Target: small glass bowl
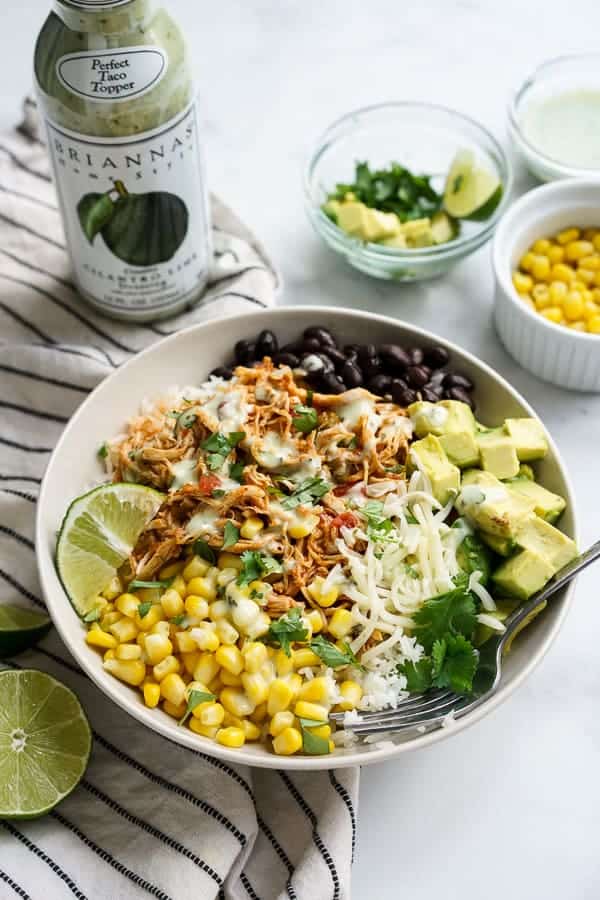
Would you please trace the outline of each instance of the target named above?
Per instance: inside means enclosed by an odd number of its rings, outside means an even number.
[[[512,185],[512,171],[504,152],[494,137],[477,122],[451,109],[432,104],[411,102],[391,102],[360,109],[334,122],[320,137],[307,163],[304,178],[305,199],[307,214],[315,229],[328,246],[343,256],[352,266],[374,277],[402,282],[413,282],[442,275],[456,263],[476,250],[490,238],[507,205]],[[322,205],[338,182],[353,182],[356,161],[367,161],[372,168],[383,168],[396,161],[415,172],[433,174],[432,185],[442,192],[446,174],[457,151],[462,149],[472,149],[478,162],[497,174],[503,185],[502,200],[490,218],[482,222],[461,221],[460,236],[444,244],[414,249],[399,249],[362,241],[341,230],[322,210]]]
[[[590,91],[600,91],[600,53],[585,53],[558,57],[548,60],[537,67],[525,80],[513,94],[508,110],[509,132],[516,149],[533,175],[544,182],[570,177],[600,177],[600,167],[586,167],[569,164],[547,154],[526,135],[525,118],[527,111],[532,105],[561,94],[579,90]]]

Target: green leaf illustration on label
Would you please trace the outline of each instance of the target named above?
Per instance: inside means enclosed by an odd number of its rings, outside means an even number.
[[[166,192],[151,192],[144,194],[129,194],[122,181],[116,181],[114,189],[104,194],[86,194],[80,201],[77,208],[81,227],[91,244],[100,233],[108,249],[121,260],[131,265],[146,267],[165,262],[172,258],[181,245],[187,233],[189,216],[185,203],[176,195]],[[113,201],[111,194],[118,193]]]

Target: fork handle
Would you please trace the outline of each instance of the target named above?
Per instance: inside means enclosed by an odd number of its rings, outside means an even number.
[[[540,606],[551,596],[572,580],[582,571],[600,557],[600,541],[597,542],[561,569],[542,589],[532,596],[528,602],[516,610],[506,621],[506,630],[504,634],[502,643],[505,642],[519,624]]]

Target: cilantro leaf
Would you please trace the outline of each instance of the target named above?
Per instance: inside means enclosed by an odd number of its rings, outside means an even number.
[[[193,552],[205,561],[213,565],[216,563],[216,556],[213,550],[205,540],[201,539],[197,539],[193,545]]]
[[[149,612],[153,604],[152,601],[146,601],[138,604],[138,614],[140,618],[144,618]]]
[[[169,621],[173,624],[177,626],[182,625],[186,618],[185,614],[181,614],[171,618]]]
[[[313,505],[314,501],[319,499],[331,490],[330,485],[319,477],[314,477],[308,479],[303,482],[294,490],[292,494],[284,498],[280,503],[283,508],[288,510],[293,509],[300,505]]]
[[[401,674],[404,674],[407,680],[407,690],[412,693],[421,693],[427,691],[432,685],[432,660],[428,657],[423,657],[416,662],[407,661],[398,667]]]
[[[104,459],[107,457],[108,453],[108,447],[105,441],[99,448],[98,447],[97,454],[100,459]]]
[[[304,753],[314,755],[325,755],[330,753],[329,740],[320,736],[314,734],[308,729],[302,726],[301,727],[302,733],[303,751]]]
[[[222,548],[224,551],[238,542],[240,535],[239,529],[230,521],[226,521],[224,528],[224,538]]]
[[[207,692],[196,690],[191,690],[188,699],[186,711],[183,717],[179,720],[178,725],[183,725],[189,716],[199,704],[206,702],[214,701],[216,698],[214,694]]]
[[[344,651],[340,650],[337,646],[320,635],[317,635],[310,643],[310,649],[319,656],[326,666],[333,668],[350,665],[361,667],[361,665],[348,644],[344,644]]]
[[[212,471],[217,470],[221,468],[230,452],[236,447],[245,436],[245,432],[233,432],[227,435],[222,434],[217,432],[212,434],[200,444],[202,449],[208,452],[207,460],[209,467]]]
[[[299,405],[294,408],[293,412],[292,425],[298,431],[307,434],[314,430],[318,424],[318,414],[314,407],[303,405]]]
[[[359,511],[367,521],[367,533],[370,539],[376,541],[380,541],[385,540],[393,529],[393,524],[391,520],[383,515],[384,504],[380,501],[374,500],[369,500]]]
[[[478,655],[470,641],[460,634],[456,635],[449,634],[443,639],[435,642],[432,648],[432,683],[435,687],[444,688],[448,687],[459,694],[469,694],[472,690],[473,679],[478,665]]]
[[[246,551],[240,555],[243,566],[237,578],[237,584],[244,587],[253,581],[258,580],[265,575],[276,573],[281,573],[283,570],[281,563],[273,557],[258,551]]]
[[[85,615],[83,617],[83,621],[87,623],[91,623],[95,622],[99,620],[101,615],[101,611],[100,607],[96,607],[91,610]]]
[[[133,579],[128,586],[128,590],[143,589],[166,589],[170,587],[173,582],[173,578],[162,580],[148,581]]]
[[[367,162],[357,162],[355,169],[355,180],[353,184],[338,184],[335,191],[329,195],[328,200],[344,200],[347,193],[352,192],[358,201],[378,210],[396,213],[402,222],[423,217],[430,216],[441,208],[443,198],[431,185],[431,176],[415,174],[395,161],[387,169],[371,170]]]
[[[241,483],[243,474],[245,466],[243,462],[238,462],[230,464],[229,469],[229,477],[232,479]]]
[[[459,546],[456,555],[457,561],[461,569],[465,574],[469,575],[475,571],[481,572],[481,582],[484,586],[488,581],[491,573],[492,559],[492,554],[490,550],[476,534],[471,535],[467,535]]]
[[[413,615],[417,640],[424,648],[426,652],[430,652],[435,642],[444,638],[449,634],[453,635],[460,634],[468,639],[472,638],[476,623],[476,605],[472,595],[461,582],[455,589],[425,601],[424,605]]]
[[[273,644],[280,647],[288,657],[291,655],[290,650],[291,642],[296,641],[302,642],[306,640],[308,636],[308,630],[303,624],[300,611],[298,607],[293,607],[290,611],[282,616],[277,620],[271,623],[269,630],[264,638],[266,643]]]

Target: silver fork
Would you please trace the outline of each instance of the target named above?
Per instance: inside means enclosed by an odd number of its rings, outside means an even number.
[[[504,632],[488,639],[479,651],[479,662],[473,686],[473,692],[467,696],[459,695],[449,690],[435,690],[413,695],[393,709],[376,712],[359,713],[357,719],[346,727],[362,739],[371,735],[402,732],[410,730],[429,731],[441,726],[445,718],[449,716],[456,720],[466,715],[487,701],[496,691],[501,680],[502,657],[505,649],[518,630],[550,597],[573,579],[584,569],[600,557],[600,540],[563,568],[539,591],[507,618]],[[343,722],[345,713],[333,713],[329,717],[338,724]]]

